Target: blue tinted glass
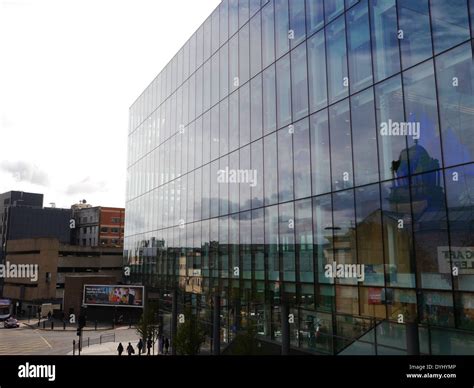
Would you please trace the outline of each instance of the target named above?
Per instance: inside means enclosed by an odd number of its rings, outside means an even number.
[[[306,44],[302,44],[291,52],[291,69],[292,77],[291,75],[292,87],[292,97],[293,119],[294,121],[308,115],[308,86],[307,75]]]
[[[239,147],[239,95],[238,91],[232,94],[229,98],[229,151],[233,151]]]
[[[328,283],[333,280],[327,277],[326,278],[324,268],[327,263],[327,251],[332,249],[332,240],[333,242],[332,233],[333,226],[332,217],[332,207],[331,194],[326,195],[313,198],[313,232],[314,250],[318,275],[318,283]]]
[[[440,122],[442,133],[444,161],[445,167],[474,161],[474,133],[473,129],[474,121],[474,65],[470,42],[440,55],[436,59],[437,82],[439,103],[444,108],[440,110]]]
[[[401,80],[400,76],[396,76],[385,81],[375,86],[377,121],[377,131],[379,151],[379,164],[381,179],[384,180],[391,179],[397,176],[402,176],[405,172],[398,169],[399,164],[394,161],[399,160],[402,152],[407,148],[406,137],[402,136],[391,136],[381,133],[381,129],[383,125],[388,125],[389,121],[400,122],[404,122],[404,116]]]
[[[291,48],[296,47],[299,43],[303,41],[306,35],[305,10],[305,0],[289,0],[290,12],[290,28],[293,34],[291,41]]]
[[[291,121],[291,98],[290,75],[290,57],[291,56],[287,55],[280,59],[276,64],[276,75],[277,87],[276,91],[277,99],[277,120],[278,128],[282,128],[283,126],[288,125]]]
[[[351,113],[353,141],[354,163],[355,185],[359,186],[378,181],[379,175],[378,176],[377,138],[377,133],[375,115],[373,89],[370,88],[356,95],[351,98]]]
[[[372,65],[371,46],[369,22],[367,0],[362,0],[359,4],[348,11],[346,15],[347,21],[349,77],[350,77],[351,93],[356,92],[372,84]]]
[[[457,289],[474,291],[474,282],[472,282],[472,270],[466,260],[467,252],[471,252],[474,245],[474,202],[473,198],[474,176],[474,164],[470,164],[463,166],[459,166],[445,171],[448,214],[450,225],[450,232],[451,254],[446,248],[442,249],[440,253],[443,260],[441,269],[448,270],[451,265],[456,265],[459,269],[459,273],[457,285]]]
[[[278,58],[285,54],[289,49],[289,21],[288,0],[275,0],[275,28],[276,50],[276,58]]]
[[[274,30],[274,11],[273,2],[269,2],[262,10],[262,63],[264,68],[266,67],[275,60]]]
[[[229,192],[234,189],[235,183],[230,183],[226,181],[219,181],[219,214],[222,215],[228,214],[229,210],[229,199],[228,201]],[[224,155],[219,161],[219,165],[220,171],[225,171],[229,166],[229,157]]]
[[[220,5],[220,42],[221,46],[223,44],[227,41],[228,37],[228,0],[223,0]]]
[[[398,40],[396,32],[397,30],[397,13],[395,0],[370,0],[371,20],[372,44],[374,52],[374,70],[375,81],[380,81],[400,71],[400,64]]]
[[[308,35],[322,27],[324,24],[324,5],[323,0],[306,0],[307,27]]]
[[[280,248],[282,256],[283,268],[283,276],[285,281],[295,281],[295,252],[294,227],[290,225],[294,225],[294,207],[293,203],[279,205],[279,226]]]
[[[237,33],[229,42],[229,91],[231,92],[237,89],[240,83],[239,80],[239,41]]]
[[[264,134],[268,134],[276,129],[276,97],[275,70],[275,66],[273,65],[266,69],[263,73],[263,114]]]
[[[260,74],[251,80],[251,139],[252,141],[262,137],[262,75]]]
[[[251,19],[250,24],[250,62],[250,76],[252,77],[261,71],[262,63],[262,57],[261,34],[261,26],[260,13]]]
[[[239,111],[240,115],[239,119],[240,135],[240,146],[250,143],[250,87],[249,82],[239,89],[240,109]]]
[[[239,8],[239,4],[238,0],[228,0],[229,2],[229,37],[233,35],[238,29]]]
[[[305,199],[295,203],[295,234],[297,247],[296,249],[298,264],[299,262],[300,281],[305,282],[313,282],[314,278],[313,269],[314,271],[313,258],[313,240],[312,217],[312,203],[311,199]],[[307,303],[311,303],[308,300]]]
[[[251,208],[251,185],[250,178],[248,182],[242,182],[239,184],[233,184],[237,187],[231,187],[231,189],[240,191],[240,200],[239,198],[240,206],[240,211],[247,210]],[[240,170],[245,171],[250,171],[251,166],[250,163],[250,146],[248,145],[239,149],[240,165]]]
[[[294,159],[293,163],[294,167],[294,175],[295,199],[305,198],[311,196],[311,174],[310,143],[309,120],[307,118],[300,121],[294,125],[293,145],[294,151]]]
[[[344,0],[325,0],[324,4],[325,10],[325,15],[326,23],[328,23],[332,20],[334,19],[344,11]]]
[[[316,195],[329,192],[331,191],[330,156],[329,141],[328,116],[328,111],[326,109],[311,116],[310,120],[311,132],[311,161],[312,183],[312,194]]]
[[[261,139],[252,143],[251,144],[251,159],[252,169],[256,174],[256,181],[254,185],[251,185],[251,194],[252,208],[256,208],[264,206],[263,197],[263,184],[264,186],[263,177],[263,142]]]
[[[243,26],[248,20],[249,18],[249,0],[239,0],[239,27]]]
[[[403,77],[405,101],[405,115],[408,126],[407,130],[408,136],[407,136],[409,148],[401,157],[400,162],[400,170],[409,168],[410,174],[433,170],[439,168],[442,164],[438,118],[438,109],[436,97],[436,89],[434,75],[433,62],[429,61],[404,72]],[[408,152],[409,164],[408,168],[406,157]],[[410,134],[410,125],[412,130]]]
[[[279,197],[278,195],[279,202],[284,202],[293,199],[293,161],[292,138],[292,134],[287,128],[283,128],[278,133],[278,185]]]
[[[438,53],[447,49],[470,38],[469,23],[468,17],[467,0],[452,0],[448,1],[442,0],[431,0],[431,16],[435,53]]]
[[[219,139],[220,156],[227,154],[229,149],[229,126],[228,103],[228,99],[226,99],[221,102],[219,106],[220,112],[220,120]]]
[[[310,111],[314,112],[326,106],[327,104],[327,91],[326,68],[326,57],[324,35],[324,30],[317,33],[307,41],[308,48],[309,86],[309,91]]]
[[[332,23],[326,28],[327,48],[327,58],[328,62],[327,67],[328,71],[329,91],[329,99],[330,103],[340,100],[348,95],[348,80],[347,63],[346,48],[345,21],[343,16]]]
[[[268,207],[265,208],[265,243],[267,251],[268,269],[268,279],[273,280],[280,279],[280,275],[279,270],[280,270],[278,246],[279,237],[278,232],[278,218],[278,205],[274,206]]]
[[[249,24],[246,24],[239,32],[239,84],[241,85],[248,81],[250,73],[250,45]]]
[[[277,167],[275,162],[275,158],[277,154],[277,148],[276,133],[272,134],[264,138],[264,183],[265,203],[266,207],[268,205],[275,204],[278,200],[278,189],[277,184],[278,180],[277,171]]]
[[[250,0],[250,17],[251,17],[260,9],[260,5],[261,1],[259,0]]]
[[[398,1],[399,13],[399,28],[403,33],[403,39],[400,39],[400,43],[402,56],[402,64],[403,68],[410,67],[426,59],[432,55],[432,48],[430,27],[429,10],[428,0],[419,0],[415,1],[405,0]]]
[[[332,186],[333,190],[339,190],[353,186],[353,176],[352,157],[350,119],[349,102],[350,101],[346,100],[330,107],[329,112],[330,133],[331,153],[332,181]]]
[[[230,213],[235,213],[239,211],[239,190],[233,187],[232,187],[230,191],[229,192],[229,204],[230,210],[229,208]],[[239,166],[240,162],[239,157],[239,151],[235,151],[229,155],[229,169],[235,171],[236,171],[240,168]]]

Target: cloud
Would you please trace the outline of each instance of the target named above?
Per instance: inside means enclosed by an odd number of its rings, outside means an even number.
[[[9,174],[18,182],[24,182],[38,185],[47,187],[49,184],[49,178],[47,173],[41,170],[36,166],[30,163],[22,161],[2,161],[0,164],[0,171],[3,171]]]
[[[91,194],[99,192],[103,192],[107,191],[106,185],[106,181],[96,181],[92,180],[90,176],[89,176],[78,182],[69,185],[66,190],[66,194],[70,195],[83,194]]]

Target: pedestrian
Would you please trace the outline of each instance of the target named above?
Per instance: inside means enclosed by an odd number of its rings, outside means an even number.
[[[165,350],[165,354],[168,354],[169,350],[170,343],[168,338],[165,338],[164,344]]]
[[[147,342],[147,355],[150,355],[151,353],[151,349],[153,345],[153,343],[150,337]]]
[[[119,343],[117,350],[118,351],[118,355],[121,356],[124,350],[122,343]]]
[[[129,356],[132,356],[130,355],[135,354],[134,348],[133,347],[129,341],[129,343],[127,347],[127,351]]]
[[[160,335],[159,339],[158,343],[159,341],[159,354],[161,355],[165,353],[163,353],[164,343],[164,339],[163,335]]]
[[[142,339],[140,339],[137,345],[138,350],[139,352],[139,354],[140,356],[144,345]]]
[[[51,317],[52,315],[50,310],[47,315],[48,319],[49,322],[51,319]]]

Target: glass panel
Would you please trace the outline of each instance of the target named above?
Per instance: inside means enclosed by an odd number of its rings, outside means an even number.
[[[437,82],[439,103],[442,108],[439,112],[441,121],[444,161],[445,167],[474,161],[474,133],[473,129],[474,117],[474,62],[472,56],[471,44],[467,43],[435,58],[436,60]]]
[[[235,185],[230,179],[219,179],[225,176],[225,172],[229,167],[229,161],[228,156],[223,156],[219,161],[219,169],[220,167],[218,178],[219,184],[219,215],[225,215],[229,213],[229,191],[233,190]]]
[[[276,64],[276,78],[277,84],[276,88],[277,102],[277,120],[278,128],[281,128],[291,123],[291,98],[290,75],[290,59],[289,54],[279,60]]]
[[[344,11],[344,0],[325,0],[325,13],[326,23],[328,23],[332,20],[334,19]]]
[[[260,74],[251,80],[251,140],[253,141],[262,137],[262,75]]]
[[[474,188],[474,164],[447,169],[445,173],[446,185],[446,192],[448,209],[450,240],[451,245],[449,250],[447,246],[438,246],[439,273],[450,274],[453,266],[458,267],[458,276],[454,278],[455,288],[459,290],[474,291]]]
[[[309,77],[309,99],[311,112],[314,112],[326,106],[327,104],[327,91],[326,68],[326,56],[324,36],[324,30],[322,30],[308,40],[308,55]]]
[[[363,0],[347,12],[347,27],[349,75],[350,79],[351,93],[359,91],[372,84],[373,80],[372,73],[372,63],[371,46],[369,22],[367,0]]]
[[[356,215],[357,227],[356,231],[357,237],[357,255],[358,263],[364,265],[364,278],[363,285],[367,285],[384,286],[384,272],[382,222],[382,215],[380,201],[380,193],[379,184],[359,188],[355,191],[356,207]]]
[[[203,164],[209,163],[211,156],[211,122],[210,113],[209,111],[204,114],[202,122],[202,142],[203,146],[202,148],[203,156],[202,160]]]
[[[290,36],[291,48],[295,47],[305,39],[306,33],[305,10],[305,0],[289,0],[290,12],[290,24],[291,34]]]
[[[275,6],[275,24],[276,54],[276,58],[279,58],[286,53],[289,49],[289,19],[288,0],[274,0]]]
[[[262,48],[263,68],[267,67],[270,63],[274,62],[275,58],[274,30],[274,11],[273,2],[269,2],[262,10]]]
[[[400,71],[400,62],[397,33],[393,33],[398,30],[397,23],[396,0],[370,0],[372,43],[374,58],[374,74],[376,83]]]
[[[438,168],[442,165],[438,119],[438,108],[436,98],[436,90],[434,76],[433,62],[431,60],[404,72],[403,77],[405,101],[405,116],[409,125],[407,133],[408,144],[412,145],[407,151],[410,164],[409,168],[411,173],[415,173],[433,170]],[[406,152],[400,159],[401,164],[400,169],[407,168],[406,161]]]
[[[239,25],[238,19],[239,15],[238,0],[228,0],[229,2],[229,37],[233,35],[238,29]]]
[[[434,326],[454,326],[453,293],[443,292],[424,292],[422,295],[422,319],[424,322]]]
[[[294,159],[293,163],[294,167],[294,174],[295,198],[298,199],[311,196],[311,172],[310,168],[311,164],[310,153],[310,143],[309,124],[309,120],[306,118],[295,124],[294,127],[293,145],[294,149]]]
[[[276,133],[272,134],[264,138],[264,182],[265,204],[266,206],[278,202],[278,190],[277,183],[278,185],[277,167],[275,161],[275,155],[277,155],[277,148]]]
[[[323,0],[306,0],[307,25],[307,30],[308,36],[319,29],[324,25],[324,9]]]
[[[328,112],[326,109],[311,116],[311,160],[312,182],[312,194],[316,195],[329,192],[331,191],[330,151],[329,146]]]
[[[307,69],[306,46],[305,44],[301,44],[291,52],[291,71],[292,75],[291,79],[292,83],[292,97],[293,119],[295,121],[303,117],[308,115],[308,90]]]
[[[305,199],[295,203],[295,226],[296,248],[296,255],[299,266],[299,281],[304,282],[314,282],[313,265],[313,238],[312,215],[312,203],[311,199]]]
[[[404,0],[399,0],[398,4],[399,10],[399,28],[403,33],[403,39],[399,39],[402,56],[402,64],[403,68],[410,67],[426,59],[432,55],[432,47],[430,27],[429,10],[428,0],[420,0],[416,1]]]
[[[377,131],[379,151],[379,164],[381,180],[386,180],[405,175],[408,172],[398,168],[400,165],[396,161],[401,159],[401,154],[407,148],[405,136],[393,136],[383,135],[380,130],[383,125],[388,125],[389,122],[404,122],[402,91],[400,76],[396,76],[385,81],[375,86],[375,97],[377,120]]]
[[[261,16],[259,12],[258,14],[251,19],[250,24],[250,39],[251,43],[250,48],[250,76],[253,77],[261,71],[262,65],[262,55],[261,32]]]
[[[279,225],[278,210],[278,205],[265,208],[265,244],[268,267],[268,280],[280,280],[279,248],[278,250],[279,243],[278,226]]]
[[[448,49],[470,38],[470,36],[467,4],[467,0],[450,0],[449,2],[441,0],[431,0],[431,16],[435,54]]]
[[[327,66],[329,86],[329,100],[331,104],[347,96],[348,94],[348,79],[347,64],[346,45],[345,22],[344,18],[338,18],[335,22],[330,24],[326,29],[327,49],[327,58],[328,62]]]
[[[293,191],[294,187],[293,180],[293,162],[292,139],[293,136],[287,128],[282,128],[278,133],[278,172],[279,202],[284,202],[293,199]],[[274,162],[274,155],[273,157],[273,164]]]
[[[276,92],[275,69],[274,64],[266,69],[263,73],[263,126],[265,135],[272,132],[276,129]]]
[[[249,18],[249,0],[239,0],[239,27],[243,26],[248,20]]]
[[[239,147],[239,92],[234,92],[229,98],[229,151],[231,152]]]
[[[220,92],[219,81],[220,74],[219,65],[219,53],[217,53],[212,57],[211,68],[212,81],[211,98],[211,106],[213,106],[218,103],[220,98],[219,97]],[[224,66],[228,63],[225,61]]]
[[[231,92],[237,89],[240,84],[239,77],[239,42],[238,35],[235,35],[229,42],[229,91]]]
[[[255,184],[251,186],[252,209],[263,206],[263,144],[262,140],[258,140],[258,141],[251,143],[251,163],[252,173],[255,174],[256,180]]]
[[[251,186],[253,179],[249,175],[248,178],[240,182],[240,184],[237,184],[234,190],[237,190],[238,186],[240,189],[240,211],[244,211],[251,208]],[[240,171],[247,171],[250,175],[250,167],[251,169],[250,160],[250,146],[247,146],[240,149]]]
[[[211,163],[210,182],[210,214],[211,218],[219,216],[219,187],[220,183],[218,181],[219,161],[217,160]]]
[[[240,76],[239,84],[242,85],[249,80],[250,70],[250,35],[249,24],[246,24],[239,32],[239,78]]]
[[[219,106],[220,112],[219,138],[219,153],[221,156],[227,154],[229,149],[229,128],[228,105],[228,99],[226,99],[221,102]]]
[[[264,225],[264,209],[258,209],[252,211],[252,231],[251,235],[252,241],[252,247],[254,251],[255,263],[255,279],[262,280],[265,278],[265,269],[264,248],[265,244]]]
[[[230,209],[230,213],[235,213],[239,211],[240,204],[239,203],[239,191],[237,187],[231,187],[229,194]],[[236,151],[229,155],[229,169],[233,171],[237,171],[239,168],[239,151]]]
[[[294,225],[294,215],[293,202],[279,206],[279,218],[280,246],[280,250],[282,254],[283,266],[283,281],[295,281],[295,248]]]
[[[373,90],[374,89],[370,88],[356,95],[351,98],[351,112],[353,140],[354,164],[355,184],[358,186],[378,181],[378,177],[377,133],[375,121],[374,99]]]
[[[218,49],[220,44],[219,31],[220,30],[219,23],[219,9],[217,8],[212,14],[211,19],[212,17],[212,53],[215,53]]]
[[[352,148],[351,147],[351,131],[349,123],[349,102],[346,100],[330,107],[329,111],[331,154],[332,178],[332,186],[333,190],[339,190],[353,186]]]
[[[208,164],[202,168],[202,180],[203,178],[202,187],[202,205],[201,207],[202,211],[201,216],[202,214],[202,219],[206,219],[210,217],[210,165]]]
[[[239,89],[240,109],[240,146],[250,143],[250,89],[249,82]]]
[[[220,43],[221,45],[225,43],[227,41],[228,37],[228,17],[229,19],[228,10],[228,0],[223,0],[220,5]]]
[[[219,106],[217,105],[212,108],[211,113],[211,160],[216,160],[219,156]]]

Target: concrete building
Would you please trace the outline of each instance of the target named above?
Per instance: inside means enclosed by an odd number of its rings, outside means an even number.
[[[6,261],[10,268],[20,265],[37,266],[36,281],[25,277],[5,278],[4,297],[19,303],[19,311],[28,311],[28,306],[32,306],[32,313],[35,314],[37,307],[45,303],[58,303],[62,305],[65,292],[66,276],[82,277],[80,276],[90,277],[94,275],[106,275],[113,278],[115,284],[121,279],[122,271],[122,248],[100,247],[83,247],[60,243],[57,238],[39,238],[35,239],[12,240],[8,242]]]

